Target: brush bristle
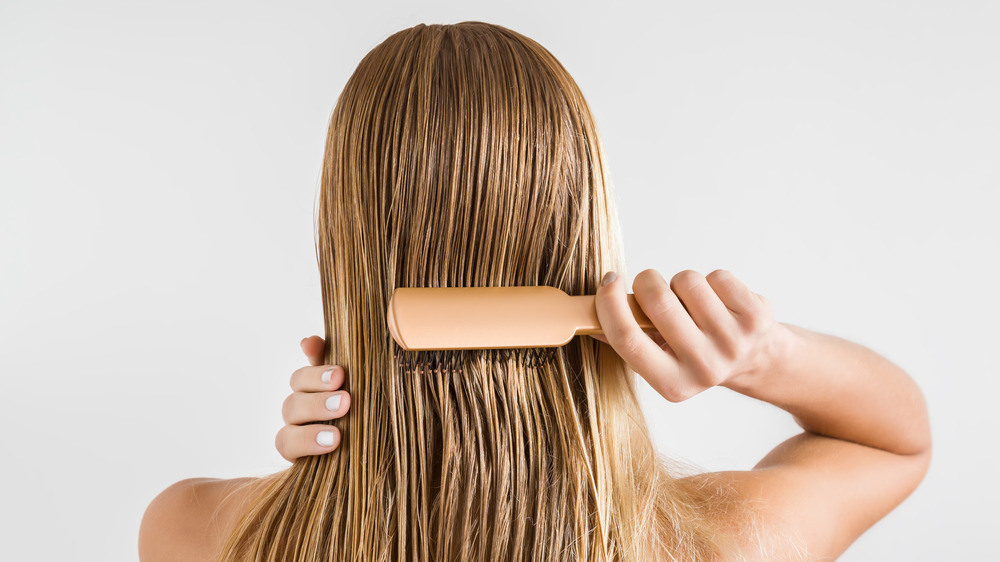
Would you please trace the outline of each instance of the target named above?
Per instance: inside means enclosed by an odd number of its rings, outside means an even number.
[[[507,363],[513,360],[519,365],[526,368],[536,368],[554,359],[556,348],[552,347],[534,348],[451,350],[432,350],[410,351],[397,348],[396,355],[399,365],[409,371],[431,372],[440,371],[449,371],[462,372],[462,366],[471,358],[471,354],[479,354],[485,357],[486,363]]]

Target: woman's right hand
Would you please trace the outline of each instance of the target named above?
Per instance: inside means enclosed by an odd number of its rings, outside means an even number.
[[[635,319],[627,303],[625,281],[617,277],[599,289],[594,302],[604,334],[592,336],[611,345],[633,370],[644,378],[660,394],[671,402],[683,401],[713,386],[724,385],[735,389],[752,383],[759,373],[767,371],[776,359],[777,350],[788,335],[788,328],[775,321],[769,301],[751,290],[728,271],[716,270],[705,276],[689,269],[673,276],[669,285],[655,269],[647,269],[637,275],[632,285],[636,301],[659,333],[645,333]]]
[[[339,446],[341,439],[340,430],[334,426],[314,422],[339,418],[348,412],[351,403],[350,394],[340,389],[344,381],[345,373],[342,367],[322,364],[325,342],[320,336],[312,336],[302,340],[300,345],[310,362],[310,366],[303,367],[293,372],[290,382],[293,393],[286,398],[282,407],[282,416],[286,425],[279,430],[275,439],[275,446],[281,456],[289,461],[305,456],[329,453]]]

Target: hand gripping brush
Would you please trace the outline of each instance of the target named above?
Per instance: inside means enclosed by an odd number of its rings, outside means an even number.
[[[572,296],[557,288],[549,286],[523,286],[519,287],[462,287],[396,288],[391,297],[387,312],[388,328],[399,348],[399,365],[409,369],[436,370],[443,369],[460,371],[468,351],[483,350],[489,360],[507,361],[512,358],[522,366],[536,367],[551,359],[556,348],[565,345],[577,335],[603,334],[596,310],[595,295]],[[627,301],[634,317],[643,330],[656,330],[638,305],[633,294],[627,294]]]

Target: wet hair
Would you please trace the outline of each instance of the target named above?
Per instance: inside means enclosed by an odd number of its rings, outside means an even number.
[[[332,454],[299,458],[287,470],[265,477],[261,493],[234,527],[220,560],[292,561],[297,560],[706,560],[718,553],[725,536],[710,523],[719,501],[684,484],[676,469],[655,452],[635,393],[636,376],[610,346],[590,337],[577,337],[542,363],[526,365],[498,355],[474,355],[458,369],[410,370],[394,361],[395,345],[386,326],[386,306],[395,287],[554,286],[572,295],[595,294],[604,271],[626,274],[617,210],[595,122],[578,86],[553,54],[531,39],[499,25],[471,21],[446,25],[417,25],[393,34],[363,57],[336,103],[327,137],[317,215],[317,247],[327,344],[326,364],[343,365],[353,404],[349,416],[328,422],[342,430],[342,443]]]

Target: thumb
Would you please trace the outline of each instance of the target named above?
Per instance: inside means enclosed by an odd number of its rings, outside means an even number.
[[[605,275],[602,280],[601,287],[598,288],[598,296],[603,290],[604,292],[606,286],[617,278],[617,273],[612,271],[608,271]],[[610,343],[606,337],[602,334],[590,334],[590,338],[591,337],[605,343]]]

